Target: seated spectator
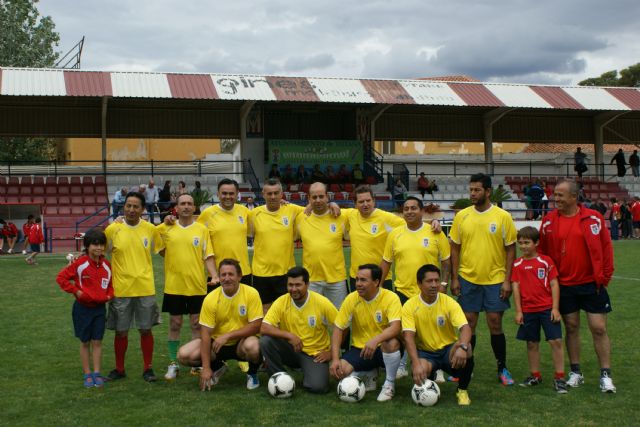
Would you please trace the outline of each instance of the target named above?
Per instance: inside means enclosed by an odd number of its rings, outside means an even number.
[[[305,165],[299,165],[295,177],[294,176],[295,183],[302,184],[308,182],[309,179],[309,175],[304,166]]]
[[[249,210],[253,210],[253,209],[258,207],[259,205],[254,199],[253,197],[249,196],[246,200],[245,205]]]
[[[7,253],[9,254],[13,253],[13,249],[17,240],[18,236],[18,230],[14,223],[5,221],[4,219],[0,219],[0,225],[3,225],[1,230],[2,236],[6,239],[8,248]],[[0,244],[0,252],[2,249],[2,244]]]
[[[117,190],[114,196],[112,203],[112,218],[115,219],[120,215],[123,208],[128,191],[127,187],[122,187],[121,189]]]
[[[331,184],[338,183],[336,173],[335,173],[332,165],[327,165],[325,171],[326,180],[328,184]]]
[[[287,164],[285,167],[284,172],[282,176],[281,181],[285,186],[291,184],[295,182],[294,176],[292,168],[290,164]]]
[[[394,185],[392,189],[392,194],[393,198],[396,202],[397,206],[400,207],[403,205],[406,195],[407,189],[400,178],[397,178]]]
[[[357,186],[363,183],[364,181],[364,176],[363,172],[360,168],[360,164],[355,164],[352,171],[352,175],[353,183]]]
[[[268,176],[269,179],[273,178],[280,179],[281,177],[281,175],[277,164],[273,163],[275,164],[272,164]]]
[[[343,184],[346,183],[350,183],[352,180],[351,174],[349,172],[345,164],[341,164],[337,173],[337,178],[339,183]]]
[[[431,182],[426,177],[424,173],[425,172],[421,172],[417,182],[418,188],[420,192],[423,199],[424,199],[425,193],[427,193],[433,196],[435,181]]]
[[[591,209],[595,210],[600,213],[604,216],[606,214],[607,210],[607,206],[603,203],[601,199],[596,199],[594,203],[592,204]]]
[[[325,174],[321,171],[320,166],[319,164],[315,164],[311,174],[311,181],[314,182],[321,182],[326,184],[327,183],[327,179]]]

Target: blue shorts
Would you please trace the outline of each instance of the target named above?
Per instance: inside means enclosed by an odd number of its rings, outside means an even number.
[[[432,373],[435,373],[435,371],[440,369],[451,374],[452,370],[450,360],[450,351],[453,346],[453,343],[441,349],[433,352],[418,350],[418,357],[422,359],[426,359],[432,366]]]
[[[588,284],[567,286],[563,285],[560,286],[560,299],[559,310],[562,315],[577,312],[583,310],[588,313],[597,313],[604,314],[612,311],[610,299],[606,287],[599,287],[594,283],[588,283]]]
[[[477,313],[482,311],[487,312],[503,312],[510,308],[510,304],[508,300],[504,300],[500,298],[500,291],[503,284],[487,285],[477,285],[470,282],[459,276],[459,280],[461,289],[460,295],[457,300],[465,313]]]
[[[30,244],[30,248],[32,252],[37,253],[39,253],[41,248],[40,249],[40,244]]]
[[[360,356],[362,349],[354,347],[352,347],[342,355],[342,359],[346,361],[353,367],[354,371],[358,372],[363,371],[369,371],[376,368],[385,366],[382,354],[381,348],[379,346],[374,353],[372,359],[365,359]]]
[[[549,309],[539,312],[523,313],[523,324],[519,326],[517,334],[517,339],[532,342],[540,342],[540,327],[544,331],[545,337],[547,341],[562,338],[562,330],[560,322],[555,323],[551,321],[551,310]]]
[[[104,335],[106,318],[105,304],[102,304],[96,307],[87,307],[75,301],[72,310],[72,316],[75,334],[75,335],[81,342],[85,343],[94,340],[102,340]]]

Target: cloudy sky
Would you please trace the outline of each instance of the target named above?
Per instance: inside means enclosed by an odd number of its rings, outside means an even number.
[[[61,37],[60,50],[66,52],[84,35],[86,39],[82,60],[82,69],[118,71],[162,71],[286,75],[328,77],[405,78],[465,74],[483,81],[560,84],[574,84],[583,79],[640,62],[640,1],[636,0],[507,0],[444,1],[424,0],[296,0],[207,1],[203,0],[40,0],[39,7],[42,14],[52,16]]]

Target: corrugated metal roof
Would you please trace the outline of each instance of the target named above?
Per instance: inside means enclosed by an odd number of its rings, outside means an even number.
[[[167,77],[168,82],[173,98],[198,99],[219,99],[211,77],[210,75],[174,74],[168,74]]]
[[[584,107],[560,88],[555,87],[531,86],[531,89],[535,92],[554,108],[565,109],[584,109]]]
[[[275,95],[271,89],[268,81],[264,76],[246,75],[227,75],[213,74],[212,77],[217,92],[220,99],[231,100],[249,100],[276,101]]]
[[[67,96],[81,96],[86,97],[101,96],[113,96],[110,73],[98,72],[64,72],[64,78]]]
[[[266,78],[275,96],[278,101],[320,102],[320,101],[309,82],[306,78],[296,77],[285,77],[267,76]]]
[[[456,94],[469,106],[487,106],[502,107],[505,105],[495,95],[484,86],[477,84],[449,83],[449,85]]]
[[[308,78],[308,80],[321,101],[326,102],[351,103],[375,103],[374,99],[367,91],[359,79],[340,79],[318,78]]]
[[[64,79],[64,72],[60,70],[16,69],[4,69],[2,83],[0,90],[0,94],[5,95],[38,96],[66,96],[66,89]]]
[[[444,105],[463,106],[468,105],[448,84],[434,81],[416,80],[401,80],[400,83],[410,96],[414,99],[417,104],[428,105]]]
[[[640,90],[631,90],[620,88],[607,88],[606,90],[624,104],[628,107],[633,110],[640,110]]]
[[[566,92],[578,102],[583,105],[586,109],[595,110],[628,110],[629,108],[604,89],[595,87],[563,87],[564,91]]]
[[[387,104],[416,104],[415,98],[408,94],[404,87],[398,81],[378,80],[362,80],[363,85],[367,91],[372,97],[376,103]]]
[[[500,99],[505,106],[527,108],[552,108],[552,106],[548,103],[529,87],[528,86],[497,84],[486,84],[485,86],[499,99]]]
[[[111,78],[113,93],[114,97],[158,98],[170,98],[172,97],[167,78],[165,74],[147,73],[121,72],[111,73]]]

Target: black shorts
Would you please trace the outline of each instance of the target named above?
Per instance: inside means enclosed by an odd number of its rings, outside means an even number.
[[[348,362],[353,368],[354,372],[368,371],[380,367],[384,368],[385,366],[381,349],[379,346],[374,353],[372,359],[363,359],[360,354],[363,349],[352,347],[342,355],[342,359]]]
[[[169,294],[164,294],[162,306],[162,312],[167,312],[171,315],[199,314],[205,297],[207,295],[199,295],[189,296]]]
[[[279,297],[287,293],[287,278],[286,274],[281,276],[273,276],[269,277],[253,276],[253,287],[258,291],[263,304],[269,304],[276,300]]]
[[[85,343],[94,340],[98,341],[103,339],[105,330],[106,316],[105,304],[102,304],[96,307],[86,307],[75,300],[72,310],[72,316],[75,335],[81,342]]]
[[[350,293],[355,291],[356,289],[356,279],[352,277],[349,277],[349,291]],[[382,287],[385,289],[393,291],[392,281],[393,280],[389,279],[384,281]]]
[[[555,323],[551,321],[551,310],[549,309],[539,312],[523,313],[523,324],[519,326],[517,334],[517,339],[532,342],[540,342],[540,329],[544,330],[545,337],[547,341],[562,338],[562,330],[560,322]]]
[[[568,286],[560,285],[560,299],[559,310],[561,314],[567,314],[576,312],[583,310],[588,313],[608,313],[612,311],[610,299],[606,287],[599,287],[594,283],[588,283],[588,284]]]
[[[231,360],[246,361],[237,355],[237,349],[238,343],[235,344],[221,347],[216,356],[215,361],[223,362],[227,360]],[[212,341],[213,343],[213,338]]]

